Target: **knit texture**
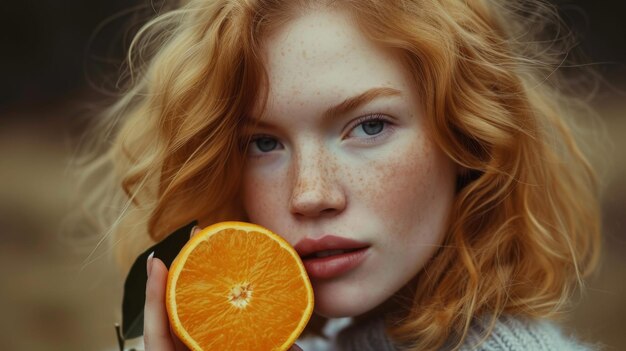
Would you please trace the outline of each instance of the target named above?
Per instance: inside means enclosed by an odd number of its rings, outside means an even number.
[[[459,351],[586,351],[597,350],[598,348],[583,344],[572,337],[566,336],[559,327],[548,321],[533,321],[506,316],[502,316],[496,323],[492,331],[482,344],[478,345],[484,332],[488,326],[488,323],[477,322],[473,323],[463,344]],[[385,334],[383,320],[371,320],[357,325],[351,324],[344,328],[346,323],[333,327],[325,328],[326,340],[320,338],[300,340],[298,344],[306,351],[399,351],[403,349],[395,347]],[[451,350],[453,345],[450,343],[443,347],[441,351]]]
[[[497,322],[494,328],[485,341],[476,348],[475,347],[479,342],[481,338],[481,333],[485,330],[486,325],[479,323],[475,323],[472,327],[460,351],[468,351],[472,350],[483,351],[526,351],[530,350],[537,351],[584,351],[595,350],[590,345],[586,345],[576,340],[575,338],[566,336],[559,327],[548,321],[534,321],[514,318],[509,316],[503,316]]]
[[[547,321],[533,321],[504,316],[497,321],[493,330],[483,343],[476,347],[488,325],[487,323],[476,322],[471,327],[460,351],[586,351],[599,350],[599,347],[594,347],[581,343],[574,338],[566,336],[556,325]],[[372,320],[356,325],[350,323],[350,318],[333,319],[323,330],[327,338],[317,337],[307,337],[296,342],[305,351],[401,351],[402,349],[396,348],[386,336],[382,320]],[[126,350],[134,348],[138,351],[144,350],[142,338],[138,338],[131,343],[127,343]],[[442,347],[441,351],[452,350],[452,345]],[[111,348],[110,351],[117,351],[117,348]]]

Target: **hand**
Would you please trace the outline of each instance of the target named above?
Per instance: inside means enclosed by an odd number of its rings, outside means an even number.
[[[145,351],[190,351],[174,333],[170,327],[165,302],[165,295],[168,271],[164,263],[157,258],[149,258],[147,262],[147,267],[148,277],[146,285],[146,297],[144,309],[144,337]],[[303,351],[300,347],[294,344],[289,351]],[[191,236],[199,232],[199,228],[195,227],[191,232]]]
[[[170,327],[165,304],[165,294],[168,270],[163,262],[157,258],[149,258],[147,263],[148,279],[146,285],[146,299],[144,309],[144,342],[146,351],[187,351],[189,350],[176,336]]]

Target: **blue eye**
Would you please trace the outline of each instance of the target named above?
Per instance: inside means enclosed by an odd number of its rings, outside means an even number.
[[[368,135],[374,135],[379,134],[383,130],[385,122],[381,120],[371,120],[361,123],[360,125],[363,131]]]
[[[256,145],[259,150],[263,152],[269,152],[273,150],[278,146],[278,142],[274,139],[269,137],[260,137],[253,141]]]
[[[385,128],[389,126],[389,122],[381,115],[369,115],[358,119],[354,125],[348,136],[357,138],[366,139],[370,139],[379,135],[385,132]]]
[[[250,151],[253,153],[268,153],[275,150],[280,148],[281,144],[275,138],[267,136],[259,136],[250,141],[253,147]]]

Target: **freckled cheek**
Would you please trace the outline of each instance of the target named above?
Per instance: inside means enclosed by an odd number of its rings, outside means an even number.
[[[290,220],[289,205],[289,191],[285,184],[288,184],[286,174],[277,170],[261,171],[257,173],[248,173],[244,176],[243,189],[243,193],[244,209],[249,221],[265,227],[275,232],[293,245],[300,239],[292,234],[297,233]]]
[[[245,176],[243,186],[243,192],[244,208],[250,220],[262,225],[270,225],[267,222],[269,218],[272,218],[272,213],[276,212],[278,204],[277,194],[279,194],[278,183],[262,175],[256,174]]]
[[[376,216],[382,220],[387,228],[389,234],[408,240],[412,231],[427,217],[428,205],[433,200],[432,195],[435,190],[430,188],[434,187],[433,177],[437,176],[432,174],[433,166],[432,160],[428,150],[423,149],[423,146],[417,146],[422,148],[422,152],[415,151],[407,153],[396,159],[392,159],[382,162],[375,167],[376,171],[370,174],[369,179],[370,184],[366,185],[366,189],[371,189],[366,200]]]
[[[397,167],[383,176],[380,183],[383,184],[379,198],[387,200],[384,202],[386,210],[396,213],[399,211],[405,211],[415,207],[419,202],[423,201],[422,196],[426,190],[423,177],[424,178],[429,170],[429,164],[426,163],[420,166],[416,166],[418,160],[408,161],[408,164]]]

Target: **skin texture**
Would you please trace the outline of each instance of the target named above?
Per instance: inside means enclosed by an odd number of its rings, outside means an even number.
[[[250,221],[260,224],[281,235],[293,246],[305,237],[317,238],[330,234],[365,242],[371,245],[366,259],[361,265],[337,278],[312,280],[315,296],[315,312],[326,317],[356,316],[371,310],[387,300],[414,277],[441,244],[454,194],[455,166],[430,139],[418,95],[407,70],[392,50],[382,48],[365,38],[345,14],[338,11],[315,10],[304,14],[273,33],[266,42],[264,49],[269,79],[268,101],[265,111],[258,111],[251,117],[262,121],[248,130],[253,137],[244,174],[243,202]],[[327,116],[326,110],[371,89],[384,88],[387,93],[339,115]],[[360,117],[383,119],[369,126],[377,132],[369,136]]]
[[[455,166],[430,139],[416,89],[410,80],[411,75],[391,50],[381,48],[366,39],[343,13],[315,10],[298,17],[268,38],[264,51],[269,77],[269,100],[265,111],[257,111],[255,118],[262,122],[246,130],[256,139],[251,144],[244,174],[243,198],[248,220],[260,224],[281,235],[293,246],[305,237],[316,238],[329,234],[365,242],[371,246],[366,259],[361,265],[337,278],[312,281],[315,294],[316,313],[328,317],[358,316],[374,310],[395,294],[419,272],[441,243],[454,194]],[[159,259],[149,259],[144,325],[145,349],[151,351],[188,350],[170,331],[165,305],[166,267]],[[325,110],[376,87],[384,93],[352,110],[330,116]],[[376,118],[385,122],[373,122],[367,129],[375,135],[367,134],[361,117]],[[210,225],[199,218],[201,226]],[[291,350],[301,350],[296,344]]]
[[[148,258],[147,265],[148,279],[146,285],[146,300],[144,308],[144,342],[145,350],[154,351],[181,351],[189,349],[174,335],[169,326],[169,323],[165,306],[165,297],[166,281],[168,272],[164,263],[160,260],[156,258]]]

